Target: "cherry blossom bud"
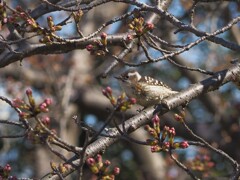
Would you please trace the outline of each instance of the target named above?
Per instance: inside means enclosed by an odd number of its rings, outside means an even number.
[[[110,166],[111,162],[108,160],[107,159],[104,163],[105,166]]]
[[[50,123],[50,118],[46,116],[47,117],[45,117],[41,120],[44,125],[49,125]]]
[[[116,175],[120,174],[120,168],[119,167],[115,167],[114,170],[114,175]]]
[[[126,40],[128,41],[132,41],[133,40],[133,36],[129,34],[128,33]]]
[[[112,94],[112,90],[111,87],[107,86],[109,87],[106,87],[106,92],[110,94]]]
[[[170,143],[168,142],[164,142],[163,144],[163,148],[164,150],[168,150],[170,147]]]
[[[97,154],[96,158],[97,162],[102,162],[102,156],[99,154]]]
[[[155,124],[159,124],[160,120],[159,116],[156,114],[155,114],[152,119],[153,123]]]
[[[156,145],[157,146],[151,146],[151,152],[160,152],[162,150],[160,146]]]
[[[177,114],[174,114],[174,117],[176,121],[181,122],[183,121],[183,117]]]
[[[189,145],[187,141],[184,141],[180,143],[180,147],[184,149],[189,147]]]
[[[90,167],[94,165],[96,163],[94,159],[92,158],[88,158],[86,161],[86,162]]]
[[[154,28],[154,24],[152,23],[146,23],[146,28],[149,30],[153,30]]]
[[[88,51],[92,51],[93,50],[93,46],[94,45],[90,44],[86,46],[86,48]]]
[[[48,98],[47,98],[43,101],[47,104],[45,105],[49,105],[48,106],[52,104],[52,99]]]
[[[4,171],[10,172],[11,170],[11,166],[8,164],[7,163],[4,167]]]
[[[102,94],[105,96],[107,96],[107,92],[104,88],[102,91]]]
[[[26,88],[26,93],[28,96],[32,95],[32,91],[29,87],[27,90]]]
[[[101,35],[101,39],[106,39],[107,35],[104,31]]]
[[[130,102],[133,104],[136,104],[137,102],[136,98],[130,98]]]

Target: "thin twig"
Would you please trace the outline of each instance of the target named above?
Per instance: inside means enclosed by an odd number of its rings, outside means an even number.
[[[197,180],[201,180],[195,176],[188,168],[174,157],[172,153],[172,151],[170,148],[169,152],[171,159],[182,169],[189,175],[194,179]]]

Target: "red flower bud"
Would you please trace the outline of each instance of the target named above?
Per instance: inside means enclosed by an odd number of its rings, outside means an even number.
[[[52,21],[53,20],[52,16],[48,16],[47,19],[48,21]]]
[[[106,87],[106,92],[110,94],[112,94],[112,90],[111,87],[107,86],[109,87]]]
[[[133,36],[129,34],[127,35],[127,39],[125,40],[129,41],[133,40]]]
[[[92,51],[93,50],[93,46],[94,45],[90,44],[86,46],[86,48],[88,51]]]
[[[102,94],[105,96],[107,96],[107,92],[104,88],[102,91]]]
[[[52,104],[52,99],[48,98],[47,97],[44,101],[48,106]]]
[[[163,145],[164,149],[169,149],[170,145],[170,143],[168,142],[164,142]]]
[[[104,163],[105,166],[108,166],[112,163],[108,160],[106,160]]]
[[[107,35],[104,31],[101,35],[101,39],[106,39]]]
[[[11,166],[8,164],[6,164],[4,168],[4,171],[10,172],[11,170]]]
[[[18,11],[22,11],[22,10],[21,6],[17,6],[16,9]]]
[[[176,120],[180,122],[184,121],[183,120],[183,117],[177,114],[174,114],[175,121]]]
[[[160,121],[160,119],[158,115],[156,113],[153,118],[152,119],[152,120],[154,124],[158,124]]]
[[[187,141],[184,141],[180,143],[180,147],[184,149],[189,147],[189,145]]]
[[[130,103],[132,104],[136,104],[137,101],[136,98],[130,98]]]
[[[156,146],[151,146],[151,152],[160,152],[162,150],[161,147],[160,148],[157,144]]]
[[[88,158],[86,161],[86,162],[89,166],[93,166],[95,164],[95,160],[92,158]]]
[[[149,30],[153,30],[154,28],[154,24],[150,23],[146,23],[146,28]]]
[[[26,88],[26,93],[28,96],[32,95],[32,91],[29,87],[27,90]]]
[[[114,170],[114,175],[116,175],[120,174],[120,168],[119,167],[115,167]]]
[[[49,125],[50,123],[50,118],[46,116],[47,117],[45,117],[41,120],[44,125]]]
[[[97,162],[102,162],[102,156],[99,154],[97,154],[96,158]]]

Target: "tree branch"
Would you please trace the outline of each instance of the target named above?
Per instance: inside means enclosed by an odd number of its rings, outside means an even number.
[[[222,71],[216,72],[213,76],[198,83],[175,95],[164,100],[164,104],[156,107],[149,107],[133,117],[125,121],[125,127],[128,134],[134,131],[150,121],[153,114],[159,113],[161,116],[167,112],[171,109],[175,108],[181,105],[185,105],[188,102],[202,94],[204,94],[217,89],[226,83],[232,80],[238,75],[240,74],[240,64],[235,64],[234,66],[228,69]],[[88,146],[86,150],[86,154],[85,158],[91,157],[95,155],[99,152],[105,149],[109,146],[116,142],[119,138],[102,137],[97,140]],[[120,136],[120,134],[116,128],[112,128],[109,135],[114,136]],[[78,166],[81,160],[77,159],[72,161],[71,164]],[[50,178],[50,179],[54,180],[59,178],[55,175]],[[120,123],[119,128],[122,129],[122,125]],[[69,174],[72,172],[67,172],[65,176]],[[169,108],[163,108],[167,106]]]

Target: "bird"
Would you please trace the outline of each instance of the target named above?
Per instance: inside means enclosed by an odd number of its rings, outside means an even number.
[[[144,107],[152,106],[158,104],[160,104],[163,99],[172,95],[178,93],[178,91],[173,91],[172,89],[162,82],[158,80],[148,76],[143,76],[139,74],[136,70],[129,70],[115,78],[119,80],[121,86],[124,91],[129,98],[134,98],[136,99],[136,103]]]

